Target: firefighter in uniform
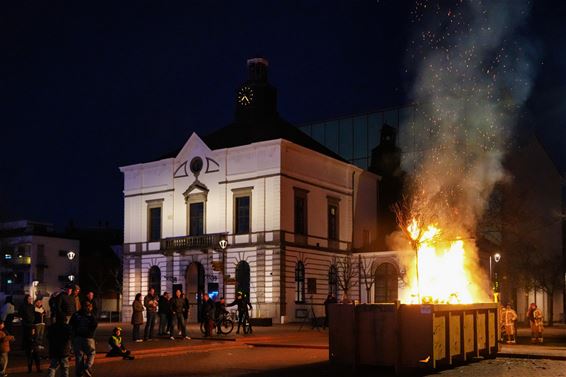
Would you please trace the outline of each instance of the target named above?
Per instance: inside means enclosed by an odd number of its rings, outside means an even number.
[[[543,343],[543,317],[542,312],[535,303],[531,303],[527,313],[529,320],[531,328],[531,342],[536,343]]]

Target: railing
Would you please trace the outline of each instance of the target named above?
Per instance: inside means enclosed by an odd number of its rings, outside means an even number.
[[[239,246],[243,247],[261,244],[272,244],[285,243],[301,247],[305,247],[324,251],[341,252],[348,252],[352,251],[352,243],[348,240],[330,240],[323,237],[312,235],[299,235],[281,230],[271,230],[241,234],[213,233],[196,236],[181,236],[165,238],[157,242],[142,242],[125,244],[125,253],[132,253],[173,252],[182,251],[197,250],[220,249],[219,241],[223,239],[227,241],[229,248]]]
[[[211,248],[215,248],[219,247],[218,242],[222,239],[226,237],[226,233],[211,233],[213,234],[208,234],[196,236],[185,236],[166,238],[161,240],[161,250],[189,250],[194,249],[194,250]]]

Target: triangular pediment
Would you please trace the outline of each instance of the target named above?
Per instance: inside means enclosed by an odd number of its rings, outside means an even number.
[[[197,175],[203,173],[212,173],[220,171],[220,166],[213,156],[213,152],[196,133],[193,133],[175,158],[174,174],[174,178],[178,178],[187,177],[193,174]],[[195,165],[191,163],[196,159],[201,159],[197,164],[198,168],[194,170]]]
[[[190,157],[196,154],[205,154],[210,155],[211,150],[201,138],[194,131],[176,157],[176,160],[180,162],[186,161]]]
[[[187,189],[183,194],[186,197],[190,196],[188,195],[201,194],[207,195],[209,191],[209,190],[205,184],[196,179]]]

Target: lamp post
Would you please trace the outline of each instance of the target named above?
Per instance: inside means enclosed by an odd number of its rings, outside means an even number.
[[[68,259],[71,264],[70,271],[69,275],[67,277],[69,281],[70,282],[74,282],[75,278],[76,278],[75,273],[75,271],[72,265],[73,265],[73,261],[76,256],[76,252],[74,250],[70,250],[66,254]]]
[[[221,236],[220,240],[218,241],[218,245],[220,248],[222,255],[222,272],[221,270],[222,278],[222,295],[226,295],[226,281],[225,283],[226,277],[225,256],[226,250],[228,246],[228,242],[226,238],[226,236]]]
[[[494,302],[499,303],[499,293],[500,289],[499,288],[498,273],[496,268],[496,264],[501,260],[501,255],[499,252],[489,256],[490,281],[490,284],[492,289],[494,298]],[[492,258],[493,260],[495,264],[492,264]]]

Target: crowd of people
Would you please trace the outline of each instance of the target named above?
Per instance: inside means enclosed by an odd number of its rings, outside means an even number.
[[[176,289],[173,296],[167,291],[161,295],[157,295],[154,288],[149,288],[147,295],[142,300],[142,293],[137,293],[132,304],[132,311],[131,324],[133,325],[132,338],[135,342],[149,341],[154,339],[154,332],[156,325],[158,330],[157,336],[168,337],[172,340],[179,338],[188,340],[192,338],[187,335],[186,325],[189,318],[189,300],[180,289]],[[236,306],[238,314],[238,327],[236,333],[240,333],[240,328],[247,325],[250,333],[252,329],[249,321],[249,311],[253,307],[243,292],[237,292],[235,300],[226,306],[224,298],[220,297],[217,301],[213,301],[207,293],[202,293],[202,299],[199,322],[203,324],[205,337],[211,336],[215,326],[220,333],[220,323],[219,319],[228,314],[226,307]],[[141,326],[145,323],[142,338]],[[144,320],[144,310],[146,315]]]
[[[96,353],[95,340],[95,334],[98,324],[97,320],[98,311],[93,292],[88,292],[83,298],[80,294],[80,286],[72,284],[51,295],[48,301],[48,308],[43,307],[43,300],[39,298],[34,301],[31,295],[26,294],[22,304],[17,311],[11,297],[7,297],[4,304],[0,310],[0,377],[6,375],[10,345],[15,339],[13,332],[13,323],[15,318],[19,318],[21,325],[21,342],[27,358],[28,373],[31,373],[34,366],[37,372],[41,372],[40,356],[47,345],[49,358],[48,377],[54,377],[59,369],[59,376],[69,377],[69,358],[75,356],[75,376],[80,377],[84,376],[91,377],[93,373],[92,369]],[[121,340],[121,329],[117,328],[108,341],[110,349],[108,356],[120,355],[127,359],[134,359]],[[122,351],[117,354],[116,349]]]

